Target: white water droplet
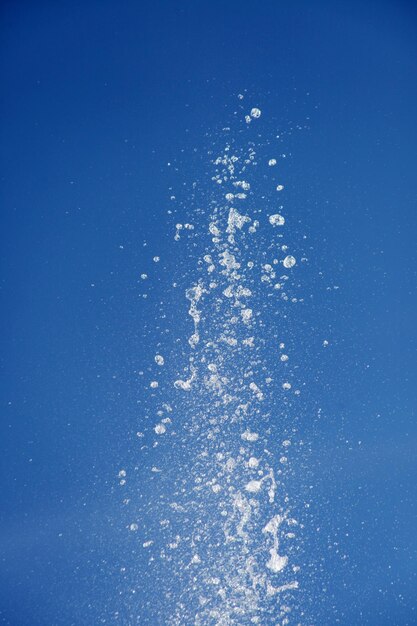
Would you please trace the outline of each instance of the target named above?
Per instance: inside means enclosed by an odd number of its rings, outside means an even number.
[[[294,256],[290,255],[287,255],[283,261],[283,264],[285,268],[291,268],[296,264],[296,260]]]
[[[258,433],[252,432],[251,432],[248,430],[245,431],[245,432],[241,434],[241,438],[247,441],[253,442],[257,441],[259,437]]]
[[[269,216],[269,221],[271,225],[276,226],[283,226],[285,223],[285,219],[282,215],[278,214],[274,214],[274,215]]]
[[[262,486],[262,480],[253,480],[246,484],[245,489],[247,491],[250,493],[258,493],[260,490]]]

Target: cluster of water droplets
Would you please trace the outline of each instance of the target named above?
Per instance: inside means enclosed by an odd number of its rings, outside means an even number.
[[[289,292],[298,261],[283,241],[285,228],[291,228],[291,220],[285,216],[281,198],[284,187],[279,179],[279,157],[272,154],[263,165],[274,169],[267,181],[277,198],[274,207],[265,207],[265,196],[256,197],[252,185],[259,163],[254,140],[238,147],[227,140],[221,151],[210,156],[212,194],[206,194],[207,206],[199,210],[198,225],[177,223],[173,237],[179,246],[182,235],[198,229],[205,231],[205,243],[200,256],[195,259],[195,278],[185,291],[191,325],[188,337],[188,356],[183,368],[171,377],[171,389],[164,389],[149,433],[138,433],[139,438],[154,436],[153,450],[168,436],[166,447],[173,446],[176,471],[169,476],[169,494],[165,492],[151,504],[157,530],[151,538],[150,520],[142,544],[144,550],[158,546],[149,563],[158,559],[166,564],[169,580],[161,580],[163,568],[155,575],[164,597],[162,604],[171,607],[167,615],[162,608],[159,623],[174,626],[221,626],[255,624],[282,626],[299,623],[292,609],[299,586],[299,570],[297,540],[300,527],[285,488],[285,470],[291,455],[292,439],[285,435],[279,443],[270,441],[271,406],[276,399],[285,404],[288,393],[295,399],[300,393],[285,343],[268,334],[264,318],[268,308],[291,306],[301,300]],[[242,119],[253,128],[261,117],[261,109],[253,108]],[[156,368],[166,368],[166,358],[161,348],[154,358]],[[127,528],[137,533],[141,528],[134,520]],[[125,485],[127,473],[123,469],[119,476],[121,485]],[[180,439],[181,445],[169,442],[170,433]],[[156,390],[159,382],[152,380],[149,388]],[[154,474],[162,470],[151,467]]]

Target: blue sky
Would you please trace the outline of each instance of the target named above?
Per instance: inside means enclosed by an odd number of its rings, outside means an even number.
[[[166,295],[174,277],[185,284],[196,257],[192,248],[179,253],[173,242],[175,219],[191,219],[194,206],[186,201],[193,180],[205,178],[207,145],[233,118],[239,92],[262,110],[262,140],[281,134],[280,148],[289,155],[282,170],[294,216],[293,242],[308,234],[311,264],[302,279],[309,307],[290,322],[307,390],[298,429],[312,453],[301,458],[290,482],[294,497],[313,484],[315,494],[305,540],[306,562],[314,574],[306,579],[307,624],[391,626],[411,626],[417,622],[415,610],[417,399],[416,334],[416,221],[415,158],[417,143],[416,8],[406,2],[105,2],[4,2],[2,8],[1,102],[2,374],[0,560],[0,622],[14,626],[33,626],[112,623],[117,609],[123,624],[133,620],[128,601],[114,592],[120,588],[119,568],[129,557],[136,564],[133,576],[140,579],[146,564],[128,536],[116,478],[121,465],[136,463],[135,432],[141,429],[143,392],[137,373],[147,368],[159,341],[180,360],[184,353],[176,340],[189,332],[184,294]],[[165,623],[150,609],[154,591],[148,577],[135,609],[144,624]],[[174,217],[167,213],[172,193],[185,196]],[[148,299],[142,299],[141,272],[151,276]],[[156,274],[152,255],[164,255],[164,271]],[[159,317],[168,297],[168,334]],[[318,350],[319,340],[329,338],[329,351]]]

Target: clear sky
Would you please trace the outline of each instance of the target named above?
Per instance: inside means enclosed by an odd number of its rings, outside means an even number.
[[[184,292],[167,295],[174,280],[186,282],[198,260],[193,248],[174,247],[175,221],[200,223],[189,193],[194,180],[207,180],[207,147],[234,118],[239,94],[263,111],[260,143],[280,135],[279,149],[287,155],[282,171],[293,221],[292,242],[309,237],[309,266],[300,279],[308,306],[299,309],[291,322],[291,338],[305,385],[296,434],[309,450],[294,460],[288,483],[297,509],[312,491],[303,543],[305,570],[305,626],[412,626],[416,624],[417,316],[416,272],[417,11],[412,2],[151,1],[30,1],[1,3],[1,287],[2,307],[1,392],[0,623],[15,626],[95,626],[102,623],[166,625],[164,609],[153,599],[158,582],[146,574],[147,562],[126,530],[127,518],[118,484],[118,470],[139,464],[136,431],[147,430],[143,379],[159,342],[174,359],[183,360],[189,322]],[[153,487],[138,480],[131,489],[149,500]],[[128,581],[119,575],[127,562],[132,574]],[[135,611],[128,592],[136,584]],[[141,273],[149,274],[146,299]],[[166,449],[166,465],[177,461]],[[158,272],[151,258],[162,256]],[[170,195],[182,198],[175,209]]]

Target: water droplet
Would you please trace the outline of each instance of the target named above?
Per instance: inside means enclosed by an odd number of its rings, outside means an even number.
[[[288,269],[293,267],[296,263],[296,260],[294,256],[290,255],[286,256],[283,262],[284,267]]]
[[[283,226],[285,223],[285,219],[282,215],[278,214],[274,214],[274,215],[269,216],[269,221],[271,225],[276,226]]]

